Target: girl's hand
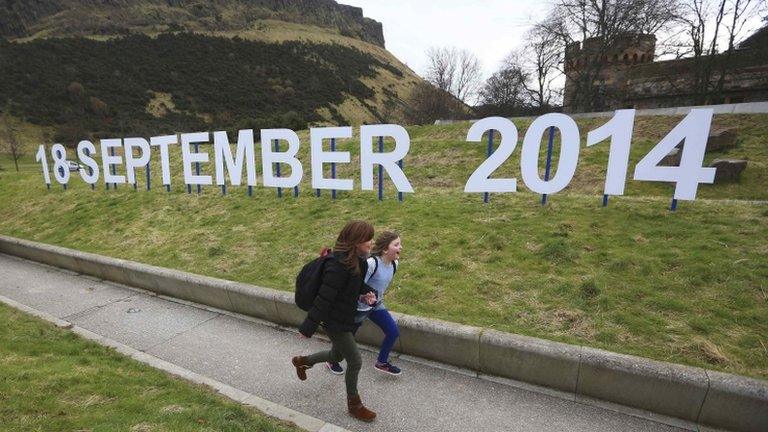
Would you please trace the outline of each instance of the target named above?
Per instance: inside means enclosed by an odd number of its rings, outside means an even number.
[[[376,297],[375,293],[371,292],[369,292],[364,295],[360,296],[360,301],[369,305],[372,305],[376,303]]]

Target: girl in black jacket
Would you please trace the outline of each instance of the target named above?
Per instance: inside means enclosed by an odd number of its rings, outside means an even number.
[[[313,304],[299,330],[304,337],[310,338],[317,329],[322,324],[332,344],[331,350],[320,352],[307,356],[296,356],[291,359],[300,380],[306,380],[306,369],[318,363],[347,361],[347,368],[345,378],[349,414],[356,418],[370,423],[377,415],[363,406],[357,388],[358,375],[362,365],[361,356],[353,335],[358,300],[371,304],[376,302],[375,291],[364,283],[364,276],[367,270],[366,258],[370,252],[373,244],[374,230],[369,223],[362,221],[350,221],[341,231],[332,252],[324,264],[322,283]]]

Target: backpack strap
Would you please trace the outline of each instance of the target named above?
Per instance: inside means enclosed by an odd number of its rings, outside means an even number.
[[[374,277],[373,276],[376,272],[378,268],[378,264],[379,262],[378,257],[375,256],[373,257],[375,262],[373,273],[372,271],[370,278]],[[397,269],[397,260],[393,261],[392,260],[393,270],[393,277],[396,273]]]
[[[373,277],[375,274],[378,268],[378,258],[375,256],[373,256],[374,262],[374,269],[369,278],[369,279]]]

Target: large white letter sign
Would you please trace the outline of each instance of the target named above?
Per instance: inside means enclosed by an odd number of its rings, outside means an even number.
[[[102,164],[105,184],[114,183],[125,183],[126,181],[125,176],[121,175],[112,175],[109,168],[114,165],[118,165],[122,164],[122,159],[119,155],[109,156],[109,148],[122,147],[122,139],[101,139],[101,144]]]
[[[207,143],[210,135],[206,132],[200,132],[198,133],[187,133],[181,135],[181,141],[183,161],[183,168],[185,183],[189,185],[212,185],[212,177],[209,175],[192,175],[192,163],[198,162],[207,163],[209,160],[208,153],[204,152],[197,153],[190,150],[190,143]]]
[[[66,161],[66,148],[61,144],[54,144],[51,148],[51,153],[54,164],[53,169],[55,178],[60,184],[65,185],[69,182],[70,174],[69,167]]]
[[[521,169],[524,182],[528,188],[535,192],[543,194],[550,194],[558,192],[567,186],[573,177],[578,161],[580,141],[578,127],[574,121],[566,115],[558,113],[551,113],[539,117],[530,125],[524,138],[521,159]],[[551,127],[555,127],[561,131],[561,144],[560,155],[555,175],[552,179],[545,181],[541,180],[538,173],[538,163],[542,134]]]
[[[49,188],[50,188],[51,181],[50,177],[48,164],[45,150],[45,146],[41,144],[38,149],[36,156],[36,161],[41,163],[42,167],[41,166],[42,170],[44,181]]]
[[[360,138],[361,184],[363,190],[373,190],[373,164],[380,164],[388,174],[399,192],[414,192],[413,188],[403,172],[396,163],[405,157],[409,150],[410,140],[408,133],[402,126],[390,124],[382,125],[363,125],[360,129]],[[378,153],[373,153],[373,137],[393,137],[395,141],[395,148],[392,152]]]
[[[160,150],[162,178],[163,185],[171,185],[171,179],[169,163],[168,145],[175,144],[177,143],[177,135],[167,135],[165,136],[161,136],[151,137],[150,142],[151,146],[158,146]]]
[[[352,134],[352,127],[327,127],[325,128],[310,128],[310,134],[311,156],[311,168],[312,188],[319,189],[353,190],[353,180],[349,179],[334,179],[324,178],[323,173],[323,165],[327,163],[349,163],[351,159],[349,152],[327,152],[323,151],[323,140],[335,138],[351,138]]]
[[[518,132],[516,127],[509,119],[498,117],[488,117],[474,123],[468,131],[466,140],[472,142],[480,142],[484,133],[490,130],[497,130],[501,135],[501,140],[498,149],[491,154],[473,173],[469,178],[465,186],[464,192],[516,192],[516,178],[509,178],[489,179],[490,175],[512,154],[517,144]]]
[[[587,138],[587,146],[591,146],[600,142],[610,137],[609,157],[604,190],[604,194],[609,195],[623,195],[625,187],[631,140],[633,131],[633,125],[635,113],[635,109],[617,110],[614,117],[598,129],[589,132]]]
[[[124,151],[126,162],[126,166],[127,180],[129,184],[136,184],[135,172],[136,168],[142,168],[149,164],[150,156],[150,149],[149,144],[145,138],[124,138]],[[134,158],[133,153],[133,148],[137,146],[140,150],[140,155],[138,158]]]
[[[290,188],[298,185],[303,177],[303,168],[301,162],[295,157],[298,151],[300,145],[298,135],[293,131],[289,129],[261,129],[261,136],[262,163],[263,167],[264,186],[271,187]],[[275,177],[273,169],[273,163],[287,163],[291,168],[291,175],[288,177]],[[273,140],[286,140],[290,146],[286,152],[275,152],[271,149]]]
[[[78,157],[80,161],[90,168],[91,168],[92,174],[88,174],[88,170],[83,169],[79,170],[81,176],[84,181],[89,184],[95,184],[98,180],[100,171],[97,162],[89,155],[95,154],[96,150],[94,144],[87,140],[83,140],[78,144],[77,149]],[[86,154],[85,150],[89,151]]]
[[[231,149],[226,131],[220,131],[214,132],[214,146],[216,177],[216,181],[218,185],[225,185],[224,164],[226,161],[226,168],[230,175],[230,181],[232,185],[240,185],[241,181],[244,159],[246,164],[247,180],[247,184],[251,186],[256,186],[256,176],[254,156],[254,141],[252,129],[243,129],[238,132],[238,139],[236,151],[236,156],[234,162],[232,156]]]
[[[706,109],[692,109],[689,114],[646,155],[636,166],[634,176],[635,180],[672,182],[676,183],[674,198],[681,200],[694,200],[699,183],[713,183],[716,169],[702,167],[713,112],[712,108]],[[680,166],[657,166],[662,160],[680,141],[684,141],[681,158]]]

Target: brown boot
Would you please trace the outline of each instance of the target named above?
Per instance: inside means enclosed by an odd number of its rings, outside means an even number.
[[[306,358],[301,356],[296,356],[292,358],[292,363],[296,369],[296,372],[299,379],[303,381],[307,379],[306,369],[313,367],[306,363]]]
[[[357,419],[367,422],[371,422],[376,418],[376,413],[368,409],[362,404],[361,399],[359,395],[353,396],[348,396],[348,410],[351,416]]]

